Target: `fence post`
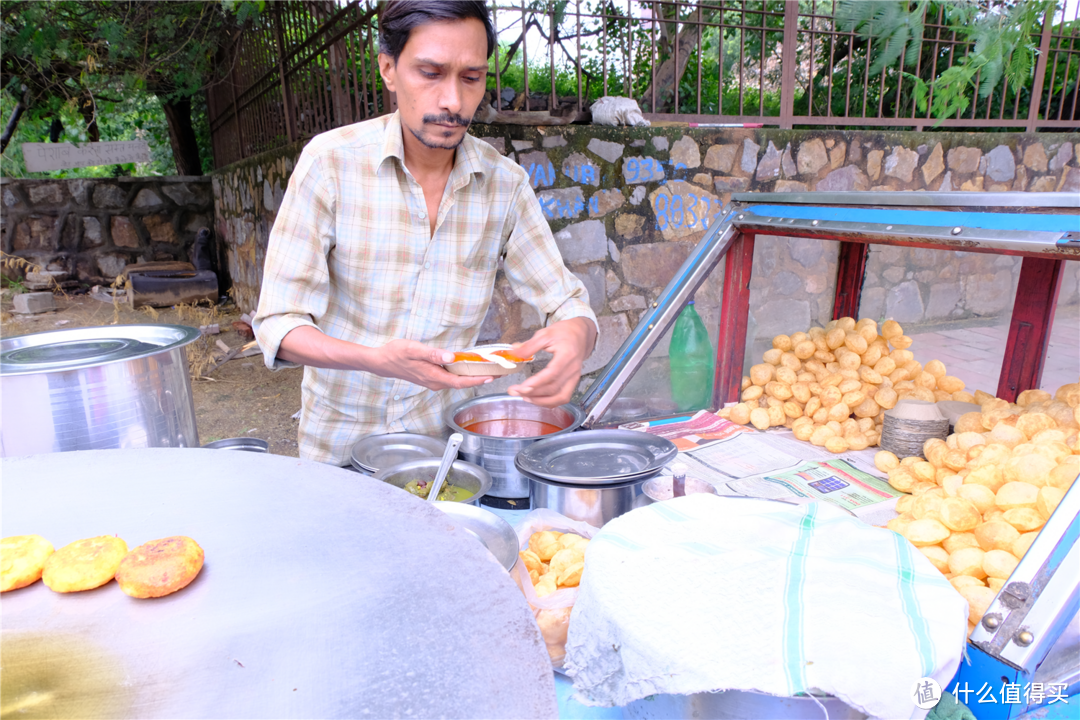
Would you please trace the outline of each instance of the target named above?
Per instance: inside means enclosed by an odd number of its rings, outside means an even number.
[[[781,67],[782,72],[780,114],[779,123],[780,129],[791,129],[793,125],[797,57],[796,50],[798,23],[798,13],[799,5],[798,0],[786,0],[785,4]]]
[[[1027,124],[1025,128],[1026,132],[1035,132],[1041,105],[1046,70],[1048,63],[1048,57],[1051,40],[1054,9],[1057,6],[1053,6],[1044,14],[1041,41],[1035,70]]]
[[[238,108],[236,89],[235,70],[239,59],[235,58],[231,64],[228,80],[231,93],[231,100],[233,115],[233,120],[236,126],[239,151],[239,159],[243,159],[246,157],[243,132],[241,118]],[[243,39],[241,37],[235,47],[233,52],[239,53]]]
[[[279,73],[287,135],[290,143],[295,142],[297,138],[293,104],[290,90],[288,86],[284,62],[285,50],[280,15],[282,4],[274,3],[273,8],[274,26],[277,49],[278,69]]]

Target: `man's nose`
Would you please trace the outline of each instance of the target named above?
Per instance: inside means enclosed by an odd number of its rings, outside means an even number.
[[[462,90],[460,81],[457,78],[449,77],[442,84],[441,91],[440,104],[441,108],[452,115],[459,115],[462,105]]]

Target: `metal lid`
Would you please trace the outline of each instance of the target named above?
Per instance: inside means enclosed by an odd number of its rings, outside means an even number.
[[[677,448],[669,439],[640,432],[625,430],[589,430],[540,440],[522,449],[515,457],[515,466],[523,473],[559,483],[578,485],[587,484],[610,484],[637,478],[644,479],[657,473],[678,454]]]
[[[121,325],[114,326],[68,329],[0,339],[0,375],[4,376],[73,370],[146,357],[187,345],[201,336],[198,329],[185,326],[171,325]]]

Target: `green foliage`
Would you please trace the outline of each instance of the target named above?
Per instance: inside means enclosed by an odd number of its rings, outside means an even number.
[[[869,71],[873,75],[879,74],[884,68],[895,66],[903,55],[906,66],[915,65],[920,53],[924,28],[923,19],[929,0],[919,0],[913,3],[895,0],[839,0],[836,10],[836,26],[846,32],[856,32],[864,39],[872,39],[880,48]]]
[[[133,93],[118,103],[99,101],[99,124],[102,138],[111,141],[146,140],[150,149],[150,163],[98,166],[32,173],[26,170],[22,154],[22,144],[28,142],[48,142],[51,119],[47,117],[27,116],[22,119],[7,149],[0,158],[0,175],[7,177],[45,178],[110,177],[118,174],[144,176],[176,174],[165,116],[159,99],[150,93]],[[59,141],[78,145],[88,141],[86,127],[72,102],[58,108],[57,114],[63,123],[64,131]],[[0,113],[6,118],[14,108],[15,100],[6,94],[0,97]]]
[[[951,0],[947,2],[871,0],[840,0],[837,7],[837,22],[842,29],[854,32],[877,48],[870,75],[886,72],[890,79],[890,90],[895,90],[894,103],[912,102],[922,114],[928,112],[939,121],[963,114],[976,103],[984,106],[991,102],[995,93],[1001,88],[1001,103],[1005,102],[1004,80],[1014,99],[1028,95],[1035,63],[1038,39],[1035,33],[1047,11],[1055,9],[1055,0],[1022,0],[989,7],[976,0]],[[961,41],[970,44],[970,50],[949,63],[946,57],[925,57],[920,45],[912,41],[922,37],[922,17],[927,14],[937,17],[939,12],[944,15],[950,31]],[[916,59],[923,59],[920,76],[899,69],[900,48],[904,48],[905,65],[910,67]],[[901,97],[904,79],[910,82],[910,95]],[[939,67],[939,75],[931,78],[928,69]]]
[[[264,0],[221,0],[217,2],[82,0],[52,0],[36,2],[5,2],[0,25],[0,84],[6,90],[5,103],[8,110],[22,97],[29,107],[20,124],[31,126],[19,134],[40,135],[40,125],[56,118],[64,123],[66,141],[86,141],[84,128],[95,118],[103,140],[123,140],[146,135],[155,156],[146,172],[165,172],[173,164],[167,134],[161,143],[161,128],[166,126],[160,103],[192,99],[197,106],[215,72],[221,48],[230,42],[232,33],[245,23],[253,21],[265,6]],[[8,148],[2,161],[4,173],[18,171],[21,163]],[[112,173],[112,168],[90,168],[72,173]],[[205,167],[208,153],[202,152]],[[208,139],[207,128],[200,133]]]

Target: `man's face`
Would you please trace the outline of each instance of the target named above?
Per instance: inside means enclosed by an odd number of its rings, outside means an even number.
[[[486,89],[487,56],[487,39],[483,22],[470,18],[461,21],[428,23],[414,28],[395,66],[388,55],[379,54],[380,71],[388,89],[396,92],[402,127],[426,147],[440,149],[454,149],[460,144]]]

